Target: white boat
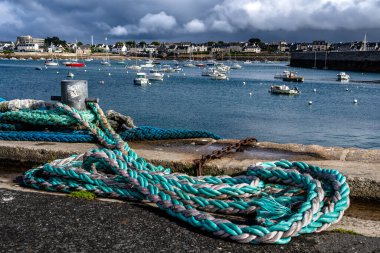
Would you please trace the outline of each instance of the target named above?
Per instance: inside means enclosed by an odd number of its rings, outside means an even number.
[[[243,67],[241,65],[236,62],[232,64],[230,68],[231,69],[240,69]]]
[[[252,64],[252,62],[253,61],[248,60],[244,61],[244,64],[249,65],[247,64]]]
[[[287,78],[290,76],[290,71],[286,70],[285,70],[281,73],[275,74],[274,78],[276,79],[280,79]]]
[[[67,77],[73,78],[74,76],[75,75],[71,72],[68,72]]]
[[[205,68],[204,70],[203,68],[201,75],[204,76],[213,76],[215,72],[217,72],[215,68]]]
[[[101,59],[103,60],[99,63],[102,65],[111,66],[111,65],[108,53],[109,49],[107,43],[107,38],[105,38],[106,44],[106,49],[105,47],[106,55],[104,59]]]
[[[152,63],[146,63],[141,65],[140,64],[141,68],[153,68],[155,65]]]
[[[88,62],[93,61],[93,58],[85,58],[84,61]]]
[[[297,87],[290,89],[288,86],[284,85],[272,85],[269,91],[269,92],[273,94],[288,95],[296,95],[300,94],[300,92]]]
[[[190,61],[186,61],[183,65],[183,67],[195,67],[195,65],[194,65],[192,60],[188,60]]]
[[[156,70],[150,70],[150,72],[148,76],[149,81],[163,81],[164,75],[165,74],[160,73]]]
[[[162,65],[161,69],[159,70],[160,72],[173,73],[177,71],[172,67],[169,65]]]
[[[350,76],[344,72],[339,72],[341,73],[337,74],[337,81],[348,81],[350,78]]]
[[[127,68],[133,70],[141,70],[142,69],[141,66],[135,65],[130,65],[132,66],[128,66]]]
[[[221,63],[222,64],[217,64],[216,66],[216,70],[222,73],[227,73],[230,69],[230,67]]]
[[[58,62],[50,61],[45,61],[44,65],[45,63],[45,66],[57,66],[60,64]]]
[[[147,74],[143,72],[140,72],[136,73],[136,78],[134,80],[134,84],[137,85],[148,85],[149,83],[149,79],[147,78]]]
[[[228,76],[227,78],[227,75],[224,74],[216,71],[216,73],[214,73],[211,77],[211,79],[216,80],[227,80]]]

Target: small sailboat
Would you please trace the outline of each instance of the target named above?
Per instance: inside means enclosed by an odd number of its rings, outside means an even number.
[[[109,49],[107,43],[107,38],[105,38],[106,43],[106,47],[105,52],[106,50],[106,57],[100,62],[103,66],[104,65],[110,66],[111,64],[110,62],[108,53]]]

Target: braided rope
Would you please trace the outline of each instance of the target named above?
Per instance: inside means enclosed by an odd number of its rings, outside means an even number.
[[[91,191],[100,196],[151,202],[169,214],[221,238],[227,238],[242,243],[276,243],[281,244],[289,242],[291,237],[306,233],[321,232],[342,218],[344,211],[349,207],[349,188],[343,175],[336,170],[324,169],[301,162],[291,162],[284,160],[271,163],[264,163],[249,167],[245,175],[235,177],[225,176],[211,176],[193,177],[185,174],[173,173],[168,169],[148,163],[134,152],[110,126],[98,104],[88,104],[98,125],[88,121],[85,116],[69,106],[58,103],[55,109],[69,116],[97,138],[104,148],[90,150],[83,154],[57,160],[26,172],[23,176],[23,181],[26,186],[49,191],[69,192],[79,190]],[[230,219],[218,217],[209,213],[238,214],[255,218],[255,224],[239,224]]]
[[[76,130],[83,127],[74,118],[58,108],[54,104],[39,100],[23,99],[24,100],[17,99],[9,101],[0,102],[0,140],[11,140],[22,141],[29,140],[33,141],[66,142],[93,142],[97,139],[91,134],[77,131]],[[126,130],[120,134],[124,140],[132,141],[145,140],[181,139],[192,138],[206,138],[221,139],[220,136],[204,131],[200,131],[176,129],[164,129],[148,126],[143,126]],[[97,125],[100,119],[91,111],[77,111],[86,122]],[[49,132],[43,131],[47,128],[51,131]],[[36,131],[30,131],[30,128],[34,129]]]

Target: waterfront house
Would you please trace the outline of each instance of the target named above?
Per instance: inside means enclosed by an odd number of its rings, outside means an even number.
[[[328,44],[326,41],[320,40],[322,41],[313,41],[312,46],[312,51],[327,51],[329,45]]]
[[[127,48],[124,43],[120,42],[122,43],[116,43],[116,44],[112,46],[111,52],[117,54],[126,54],[127,50]]]
[[[243,52],[248,53],[259,53],[261,52],[261,48],[257,45],[253,45],[251,46],[247,46],[243,48]]]

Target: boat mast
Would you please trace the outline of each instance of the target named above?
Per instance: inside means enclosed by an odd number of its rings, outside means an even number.
[[[327,70],[328,69],[327,66],[327,51],[325,51],[325,64],[324,69]]]

